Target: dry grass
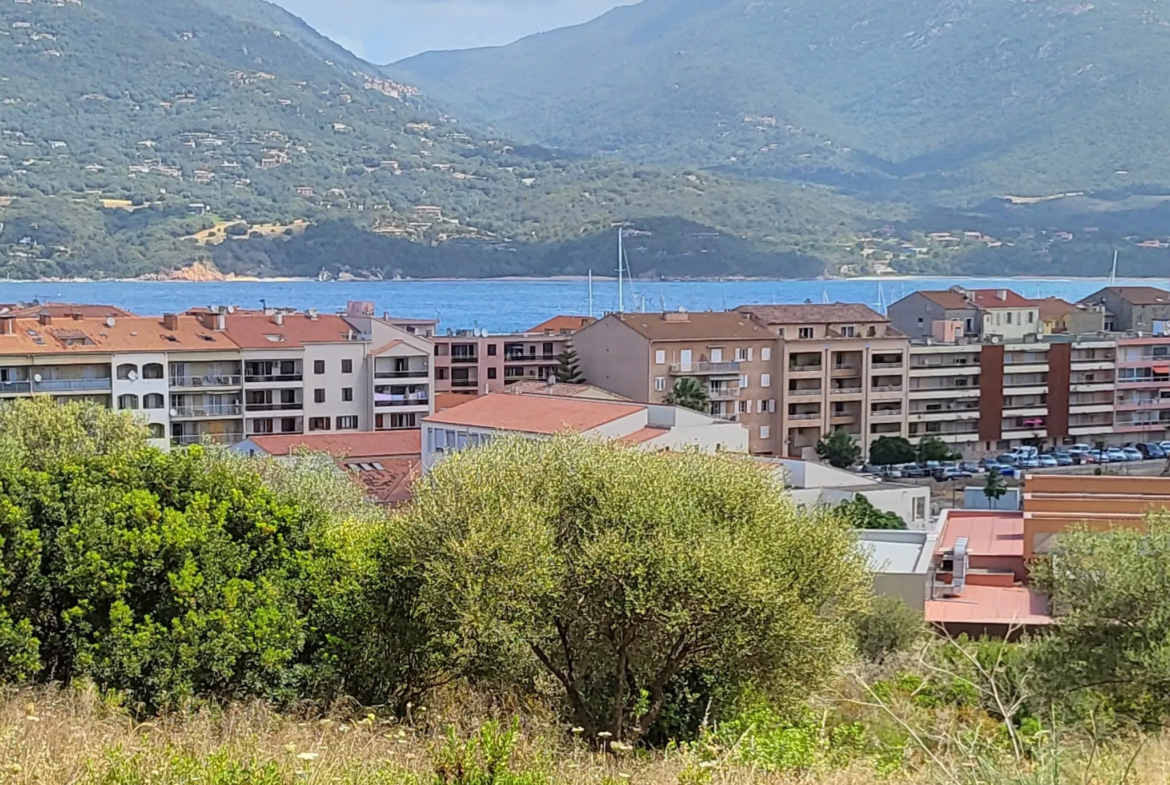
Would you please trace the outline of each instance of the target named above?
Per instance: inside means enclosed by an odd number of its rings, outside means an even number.
[[[95,692],[29,690],[6,693],[0,705],[0,784],[128,785],[132,783],[232,785],[403,783],[440,783],[434,764],[446,741],[442,729],[448,722],[439,712],[414,711],[410,722],[379,718],[362,710],[335,712],[326,720],[283,716],[259,705],[241,705],[222,711],[207,710],[138,722],[116,707],[106,706]],[[843,768],[822,767],[806,772],[769,772],[735,762],[735,749],[671,750],[660,752],[595,753],[546,717],[521,712],[524,717],[511,768],[517,777],[496,782],[517,784],[616,785],[623,783],[702,785],[813,783],[817,785],[863,785],[882,781],[922,785],[937,783],[1086,783],[1164,783],[1170,781],[1170,743],[1163,738],[1089,748],[1082,745],[1020,765],[994,765],[953,754],[945,761],[931,762],[928,756],[893,773],[879,776],[871,762],[857,760]],[[486,708],[471,704],[463,714],[474,715]],[[463,721],[460,734],[474,733],[474,726]]]

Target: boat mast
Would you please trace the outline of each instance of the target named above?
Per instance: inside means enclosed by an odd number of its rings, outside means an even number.
[[[591,319],[594,315],[593,300],[593,288],[592,271],[591,268],[588,272],[588,314]]]
[[[1115,248],[1113,259],[1113,262],[1111,272],[1108,283],[1109,286],[1114,286],[1116,282],[1116,278],[1118,261],[1118,252]]]
[[[618,313],[624,313],[624,296],[623,273],[623,257],[624,253],[623,242],[623,227],[619,225],[618,240],[618,276],[619,296]]]

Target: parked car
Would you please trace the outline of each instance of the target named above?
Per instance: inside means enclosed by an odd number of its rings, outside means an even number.
[[[1042,468],[1055,468],[1059,466],[1057,459],[1052,454],[1046,454],[1039,456],[1038,460]]]
[[[1168,457],[1170,457],[1170,441],[1163,441],[1158,443],[1160,447],[1161,447]]]
[[[1141,451],[1140,451],[1134,447],[1124,447],[1120,449],[1125,461],[1134,462],[1144,460],[1144,456]]]
[[[984,470],[979,464],[973,461],[963,461],[959,464],[958,468],[973,475],[983,472]]]
[[[935,479],[939,481],[943,481],[963,479],[969,479],[973,476],[971,472],[966,471],[956,466],[947,466],[939,469],[934,475]]]
[[[1053,451],[1050,455],[1056,460],[1058,466],[1070,466],[1074,465],[1074,459],[1070,453],[1062,451]]]
[[[1016,466],[1019,460],[1017,456],[1005,453],[999,456],[995,459],[998,464],[1012,467]]]
[[[1108,463],[1110,459],[1106,450],[1094,449],[1084,455],[1083,458],[1084,463],[1099,464]]]
[[[1094,450],[1090,445],[1081,443],[1068,447],[1066,451],[1072,459],[1075,464],[1089,463],[1087,456]]]
[[[928,476],[928,472],[922,467],[916,464],[906,464],[900,467],[901,474],[905,478],[923,478]]]
[[[1166,451],[1157,443],[1140,443],[1133,446],[1142,454],[1144,459],[1151,460],[1164,460],[1166,457]]]
[[[904,476],[898,466],[889,466],[884,468],[882,475],[885,479],[900,479]]]
[[[1108,462],[1124,462],[1128,460],[1124,452],[1119,448],[1108,448],[1105,452]]]

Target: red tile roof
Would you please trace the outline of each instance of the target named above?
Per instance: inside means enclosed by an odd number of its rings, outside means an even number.
[[[970,309],[974,307],[964,296],[952,291],[924,291],[917,292],[917,294],[948,310],[961,310]]]
[[[1060,298],[1054,297],[1048,297],[1039,301],[1039,316],[1042,321],[1055,321],[1059,320],[1078,308],[1074,305]]]
[[[135,314],[119,307],[110,305],[47,302],[39,305],[0,305],[0,315],[21,318],[35,318],[44,312],[56,318],[67,318],[76,314],[84,318],[102,319],[108,316],[123,317],[135,316]]]
[[[1098,302],[1104,293],[1108,292],[1133,305],[1163,305],[1170,304],[1170,292],[1153,287],[1145,286],[1130,286],[1126,287],[1108,287],[1085,298],[1082,302]]]
[[[937,542],[936,553],[942,553],[952,549],[957,539],[964,537],[968,538],[968,553],[972,556],[1008,556],[1023,557],[1024,514],[1020,512],[995,512],[950,510],[945,525]]]
[[[669,432],[664,428],[647,427],[616,440],[625,444],[642,444]]]
[[[441,392],[435,394],[435,410],[439,412],[459,406],[476,399],[478,395],[474,393],[463,393]]]
[[[276,324],[275,317],[255,312],[238,312],[226,315],[226,334],[242,348],[253,349],[298,348],[306,344],[345,342],[349,334],[356,332],[342,317],[320,313],[315,319],[304,313],[282,315],[282,324]]]
[[[976,307],[989,309],[1000,308],[1016,308],[1039,307],[1040,301],[1028,299],[1009,289],[972,289],[968,290],[922,291],[917,293],[949,310],[962,310]],[[974,301],[968,300],[966,295],[970,295]],[[1000,298],[1001,291],[1005,297]]]
[[[203,351],[234,351],[238,346],[227,335],[209,330],[194,316],[175,316],[174,329],[166,329],[162,317],[118,317],[98,319],[53,318],[49,324],[41,324],[39,319],[12,319],[12,334],[0,334],[0,354],[42,355],[47,354],[106,354],[113,353]]]
[[[550,396],[492,393],[448,410],[436,413],[424,419],[426,423],[515,431],[524,433],[551,434],[566,432],[582,433],[645,410],[644,405],[576,398],[559,398]]]
[[[1047,600],[1044,596],[1025,587],[1010,587],[990,586],[967,583],[961,594],[952,598],[931,599],[926,601],[924,611],[925,620],[929,623],[944,624],[1011,625],[1037,626],[1051,624],[1053,620],[1048,614]]]
[[[379,469],[368,470],[360,467],[352,467],[343,462],[343,467],[352,472],[366,487],[372,499],[380,504],[396,507],[409,502],[413,497],[413,483],[421,475],[421,460],[415,458],[403,459],[385,459],[378,461]]]
[[[596,321],[595,317],[567,315],[557,315],[526,331],[528,333],[542,333],[549,330],[559,335],[564,331],[574,332]]]
[[[270,435],[249,437],[251,441],[270,455],[287,455],[303,448],[311,451],[328,453],[335,458],[356,459],[397,456],[410,457],[421,457],[421,429],[391,431],[290,435]]]
[[[832,304],[762,305],[743,305],[734,310],[740,313],[749,315],[767,324],[832,324],[846,322],[888,322],[887,318],[865,305],[850,303]]]

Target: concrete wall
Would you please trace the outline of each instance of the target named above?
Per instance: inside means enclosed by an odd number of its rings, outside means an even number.
[[[614,317],[609,316],[577,332],[573,338],[573,345],[578,356],[580,369],[587,382],[639,402],[660,401],[664,393],[657,393],[652,389],[649,341]],[[655,370],[655,375],[668,376],[668,365]]]
[[[1008,488],[1005,495],[993,504],[992,500],[988,499],[983,492],[983,487],[967,487],[964,491],[964,508],[970,510],[986,510],[1015,511],[1021,508],[1022,494],[1020,488]]]
[[[918,486],[912,487],[893,484],[877,484],[873,490],[858,488],[849,489],[841,488],[827,488],[822,491],[822,500],[827,504],[835,506],[853,499],[858,495],[864,495],[876,509],[896,514],[906,523],[909,529],[922,531],[928,527],[931,509],[929,486]]]
[[[305,433],[309,432],[309,423],[311,418],[328,418],[331,431],[337,431],[337,418],[341,416],[357,416],[360,430],[373,430],[373,425],[368,416],[367,401],[369,386],[366,377],[367,369],[364,359],[369,345],[359,342],[324,344],[306,344],[304,348],[304,376],[305,380],[304,401]],[[324,389],[326,398],[323,404],[315,403],[315,389]],[[350,360],[352,371],[348,374],[342,372],[342,360]],[[325,373],[318,375],[316,371],[316,361],[325,361]],[[343,389],[352,390],[352,401],[343,401]]]
[[[874,572],[873,577],[874,593],[879,596],[887,596],[899,598],[910,608],[923,613],[927,589],[927,579],[925,574],[911,573],[888,573]]]

